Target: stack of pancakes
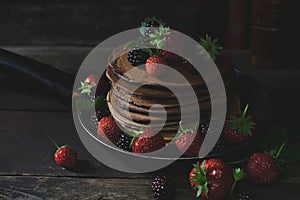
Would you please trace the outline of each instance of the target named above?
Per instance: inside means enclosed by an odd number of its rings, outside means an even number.
[[[125,53],[109,64],[105,74],[111,82],[112,87],[108,94],[107,98],[110,111],[117,122],[126,130],[135,132],[141,130],[151,122],[151,127],[155,129],[157,127],[164,127],[159,131],[166,141],[170,141],[178,131],[179,122],[181,121],[183,112],[187,120],[209,121],[211,112],[211,97],[206,84],[201,76],[190,63],[186,62],[168,63],[168,66],[176,70],[167,71],[164,76],[159,78],[148,76],[144,66],[134,67],[127,59],[127,53]],[[226,94],[219,93],[216,90],[213,95],[225,95],[229,103],[234,95],[232,87],[234,77],[234,73],[231,60],[224,56],[219,56],[216,63],[224,82]],[[194,119],[195,106],[199,106],[201,117],[200,119]],[[184,77],[184,82],[177,78],[177,72]],[[209,76],[212,77],[212,82],[214,76]],[[193,91],[191,94],[191,87]]]

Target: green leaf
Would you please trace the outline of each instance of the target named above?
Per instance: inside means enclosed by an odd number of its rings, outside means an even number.
[[[240,168],[236,168],[235,170],[234,168],[233,175],[235,181],[239,181],[245,178],[246,176],[246,174],[243,169]]]
[[[196,197],[200,197],[200,196],[202,192],[202,186],[199,185],[198,187],[198,191],[197,192]]]
[[[93,110],[93,107],[94,105],[90,100],[83,98],[79,99],[76,102],[76,107],[79,112],[83,113],[87,113]]]
[[[97,96],[95,100],[95,108],[98,112],[99,109],[100,111],[103,117],[104,116],[110,115],[110,112],[108,107],[107,100],[101,95],[102,96]]]

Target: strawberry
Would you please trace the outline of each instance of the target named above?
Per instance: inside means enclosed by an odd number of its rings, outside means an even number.
[[[66,145],[59,147],[55,141],[49,136],[48,136],[49,138],[55,146],[56,146],[57,150],[54,155],[54,159],[56,163],[60,166],[64,168],[70,169],[74,168],[77,164],[78,163],[78,159],[77,152],[73,149],[70,146]]]
[[[85,80],[86,83],[93,85],[93,87],[96,87],[97,85],[97,79],[96,75],[92,74],[91,74],[87,76]]]
[[[98,126],[97,134],[99,138],[103,139],[103,141],[105,141],[110,140],[113,144],[117,144],[117,142],[120,136],[121,132],[115,121],[113,117],[109,116],[105,116],[107,117],[104,117],[99,121]]]
[[[70,169],[74,168],[77,164],[78,160],[77,156],[77,152],[75,150],[68,146],[61,146],[56,152],[54,157],[55,159],[55,161],[59,166]]]
[[[188,157],[194,157],[198,156],[198,155],[204,139],[204,135],[202,135],[196,131],[194,130],[188,130],[179,137],[176,139],[175,143],[177,148],[182,152],[184,152],[184,155]]]
[[[159,64],[166,65],[166,63],[161,57],[157,56],[152,56],[148,58],[146,62],[146,71],[148,75],[156,77],[160,77],[165,74],[166,68],[167,67],[163,66],[159,65]]]
[[[247,104],[244,110],[240,116],[232,116],[228,119],[226,121],[224,128],[224,138],[229,142],[233,144],[240,144],[245,142],[252,138],[256,133],[255,125],[256,125],[251,118],[251,116],[246,116],[247,110],[248,110],[248,106]]]
[[[255,153],[251,155],[249,159],[246,167],[246,171],[248,176],[248,180],[253,183],[258,185],[262,185],[274,182],[275,181],[279,178],[280,172],[279,173],[279,168],[274,157],[269,154],[265,153]]]
[[[164,147],[165,146],[165,142],[162,136],[158,134],[153,135],[155,134],[154,133],[152,129],[146,128],[148,129],[144,129],[144,132],[136,137],[133,142],[132,147],[132,152],[137,153],[147,153],[155,151]]]
[[[231,168],[219,159],[212,158],[212,159],[202,161],[202,163],[197,162],[194,167],[190,172],[189,176],[190,182],[191,187],[193,188],[195,192],[197,197],[201,197],[202,199],[217,200],[227,200],[233,183],[233,176]]]

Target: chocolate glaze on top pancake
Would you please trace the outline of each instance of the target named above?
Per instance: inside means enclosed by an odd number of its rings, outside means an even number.
[[[222,55],[217,57],[216,64],[223,79],[226,91],[226,94],[222,94],[218,89],[210,94],[206,85],[200,74],[195,70],[191,64],[179,62],[177,63],[168,63],[168,65],[184,76],[188,82],[176,82],[172,70],[167,72],[162,78],[157,78],[148,76],[144,66],[133,67],[127,59],[127,53],[125,53],[111,63],[106,70],[106,75],[111,82],[112,86],[107,98],[109,105],[109,109],[116,120],[122,127],[131,131],[136,131],[140,130],[145,126],[150,123],[155,126],[160,126],[163,116],[167,115],[166,123],[160,132],[165,140],[171,140],[176,133],[178,128],[178,124],[181,119],[181,110],[191,113],[191,119],[194,118],[192,114],[196,106],[199,106],[201,117],[200,121],[205,121],[210,119],[211,105],[211,95],[218,98],[218,95],[226,95],[228,103],[230,102],[234,93],[232,87],[234,76],[233,65],[230,59]],[[151,106],[158,104],[165,108],[164,110],[156,109]],[[196,97],[187,92],[191,86]],[[169,88],[176,88],[176,96]],[[179,104],[178,97],[183,100],[183,104]],[[209,81],[215,81],[211,75]]]

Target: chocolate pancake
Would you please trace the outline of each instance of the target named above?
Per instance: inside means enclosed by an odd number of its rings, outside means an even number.
[[[196,105],[199,105],[201,117],[200,121],[209,121],[211,112],[211,95],[217,97],[223,93],[217,89],[210,94],[204,80],[191,64],[179,62],[168,63],[168,66],[176,70],[167,71],[163,77],[159,78],[148,76],[144,66],[133,67],[127,59],[127,54],[125,53],[111,63],[109,65],[106,71],[106,75],[111,82],[112,87],[107,97],[110,111],[115,119],[122,127],[131,131],[139,131],[150,123],[155,128],[160,127],[164,121],[164,117],[166,117],[166,121],[160,133],[167,141],[171,140],[177,132],[182,111],[187,112],[187,119],[195,120],[193,114]],[[216,63],[224,82],[226,92],[227,102],[228,106],[234,94],[232,87],[234,77],[234,73],[231,60],[223,55],[217,57]],[[214,76],[211,75],[208,81],[212,83],[215,81]],[[163,107],[165,110],[152,107],[157,104]],[[185,79],[176,79],[179,72]],[[197,100],[191,93],[191,87],[197,98]],[[178,99],[183,99],[183,102],[180,104]],[[176,91],[175,95],[170,88],[172,88]]]

